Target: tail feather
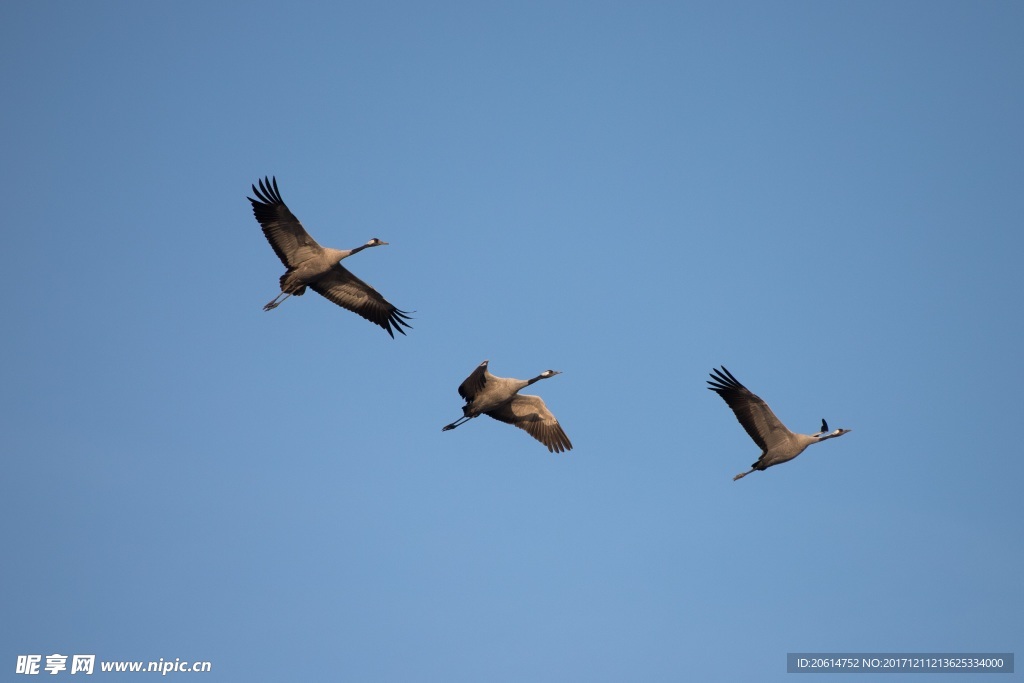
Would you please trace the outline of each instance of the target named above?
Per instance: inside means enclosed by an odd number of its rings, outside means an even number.
[[[294,270],[294,268],[289,268],[284,274],[280,276],[279,281],[280,288],[282,292],[288,292],[291,285],[288,281]],[[292,296],[303,296],[307,286],[303,285],[290,292]]]

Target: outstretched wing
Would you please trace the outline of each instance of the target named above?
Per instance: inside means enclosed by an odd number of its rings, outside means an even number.
[[[275,178],[259,180],[259,190],[255,185],[251,186],[257,198],[249,197],[255,217],[260,224],[268,241],[284,265],[289,268],[294,268],[311,257],[322,253],[323,249],[306,231],[282,200]]]
[[[374,289],[339,264],[335,264],[326,275],[307,285],[319,294],[336,304],[357,314],[383,328],[394,338],[393,329],[405,335],[402,326],[412,328],[406,321],[409,317],[407,312],[399,310]]]
[[[485,360],[467,377],[459,387],[458,391],[461,397],[468,402],[472,401],[475,397],[483,388],[486,382],[488,373],[487,368],[489,361]]]
[[[707,381],[709,388],[719,394],[733,411],[740,423],[755,443],[764,451],[768,451],[772,444],[787,438],[792,434],[776,416],[765,402],[739,382],[723,365],[720,371],[716,368],[711,375],[712,379]]]
[[[532,395],[517,395],[513,400],[486,414],[495,419],[515,426],[524,430],[547,447],[550,452],[563,452],[572,449],[572,445],[561,426],[540,397]]]

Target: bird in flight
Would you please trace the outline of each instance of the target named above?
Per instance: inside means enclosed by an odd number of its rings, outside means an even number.
[[[388,245],[376,237],[350,251],[322,247],[308,234],[299,221],[282,200],[275,178],[259,180],[259,187],[251,186],[256,198],[249,197],[255,217],[260,224],[269,243],[287,269],[280,279],[281,294],[264,306],[265,311],[271,311],[291,295],[301,296],[307,287],[336,304],[359,315],[384,329],[393,338],[395,329],[404,335],[403,326],[412,328],[406,321],[410,319],[407,312],[399,310],[372,287],[351,273],[340,261],[367,248]]]
[[[520,390],[542,379],[549,378],[562,373],[548,369],[530,380],[496,377],[488,371],[489,360],[484,360],[457,389],[466,402],[463,411],[463,417],[445,426],[442,431],[451,430],[471,419],[483,414],[524,430],[547,447],[550,452],[563,452],[572,449],[572,445],[558,421],[539,396],[518,394]]]
[[[720,370],[714,369],[708,382],[709,389],[719,394],[733,411],[737,419],[752,439],[762,450],[762,454],[749,471],[738,474],[733,479],[737,480],[754,471],[762,471],[770,467],[796,458],[810,445],[848,433],[850,429],[838,429],[827,435],[828,427],[824,419],[820,433],[812,435],[791,432],[775,415],[765,402],[739,382],[723,365]]]

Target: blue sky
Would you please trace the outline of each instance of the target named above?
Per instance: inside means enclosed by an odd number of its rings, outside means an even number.
[[[1020,303],[1024,169],[1024,8],[1019,2],[535,3],[7,3],[0,8],[6,255],[0,539],[5,547],[0,666],[12,671],[17,654],[94,653],[101,660],[210,660],[208,680],[510,681],[785,680],[786,652],[1019,652],[1024,623],[1020,430],[1023,329]],[[416,319],[399,340],[311,293],[264,314],[282,271],[245,198],[262,175],[276,175],[285,201],[322,245],[349,249],[377,236],[391,245],[357,254],[346,265]],[[440,428],[460,415],[459,383],[485,358],[497,375],[529,378],[550,367],[564,373],[536,386],[576,446],[554,456],[523,432],[484,417],[445,434]],[[704,380],[723,363],[794,431],[815,432],[822,417],[852,434],[809,449],[797,461],[733,482],[759,452]]]

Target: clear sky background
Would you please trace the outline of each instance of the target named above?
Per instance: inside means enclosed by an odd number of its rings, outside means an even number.
[[[269,3],[7,2],[0,5],[5,260],[2,350],[0,671],[13,672],[17,654],[91,653],[103,660],[210,660],[208,680],[573,681],[786,680],[786,652],[1024,652],[1024,466],[1021,459],[1024,165],[1024,5],[1018,2],[928,2],[378,2]],[[396,338],[310,292],[264,314],[283,271],[245,200],[262,175],[276,175],[285,201],[321,244],[348,249],[377,236],[391,245],[358,254],[345,264],[415,318],[409,336]],[[443,434],[440,428],[461,414],[457,385],[485,358],[496,375],[529,378],[550,367],[565,373],[534,386],[560,420],[576,448],[554,456],[523,432],[485,417]],[[722,400],[704,387],[710,369],[723,363],[795,431],[815,432],[822,418],[853,433],[808,449],[797,461],[732,482],[760,454]]]

